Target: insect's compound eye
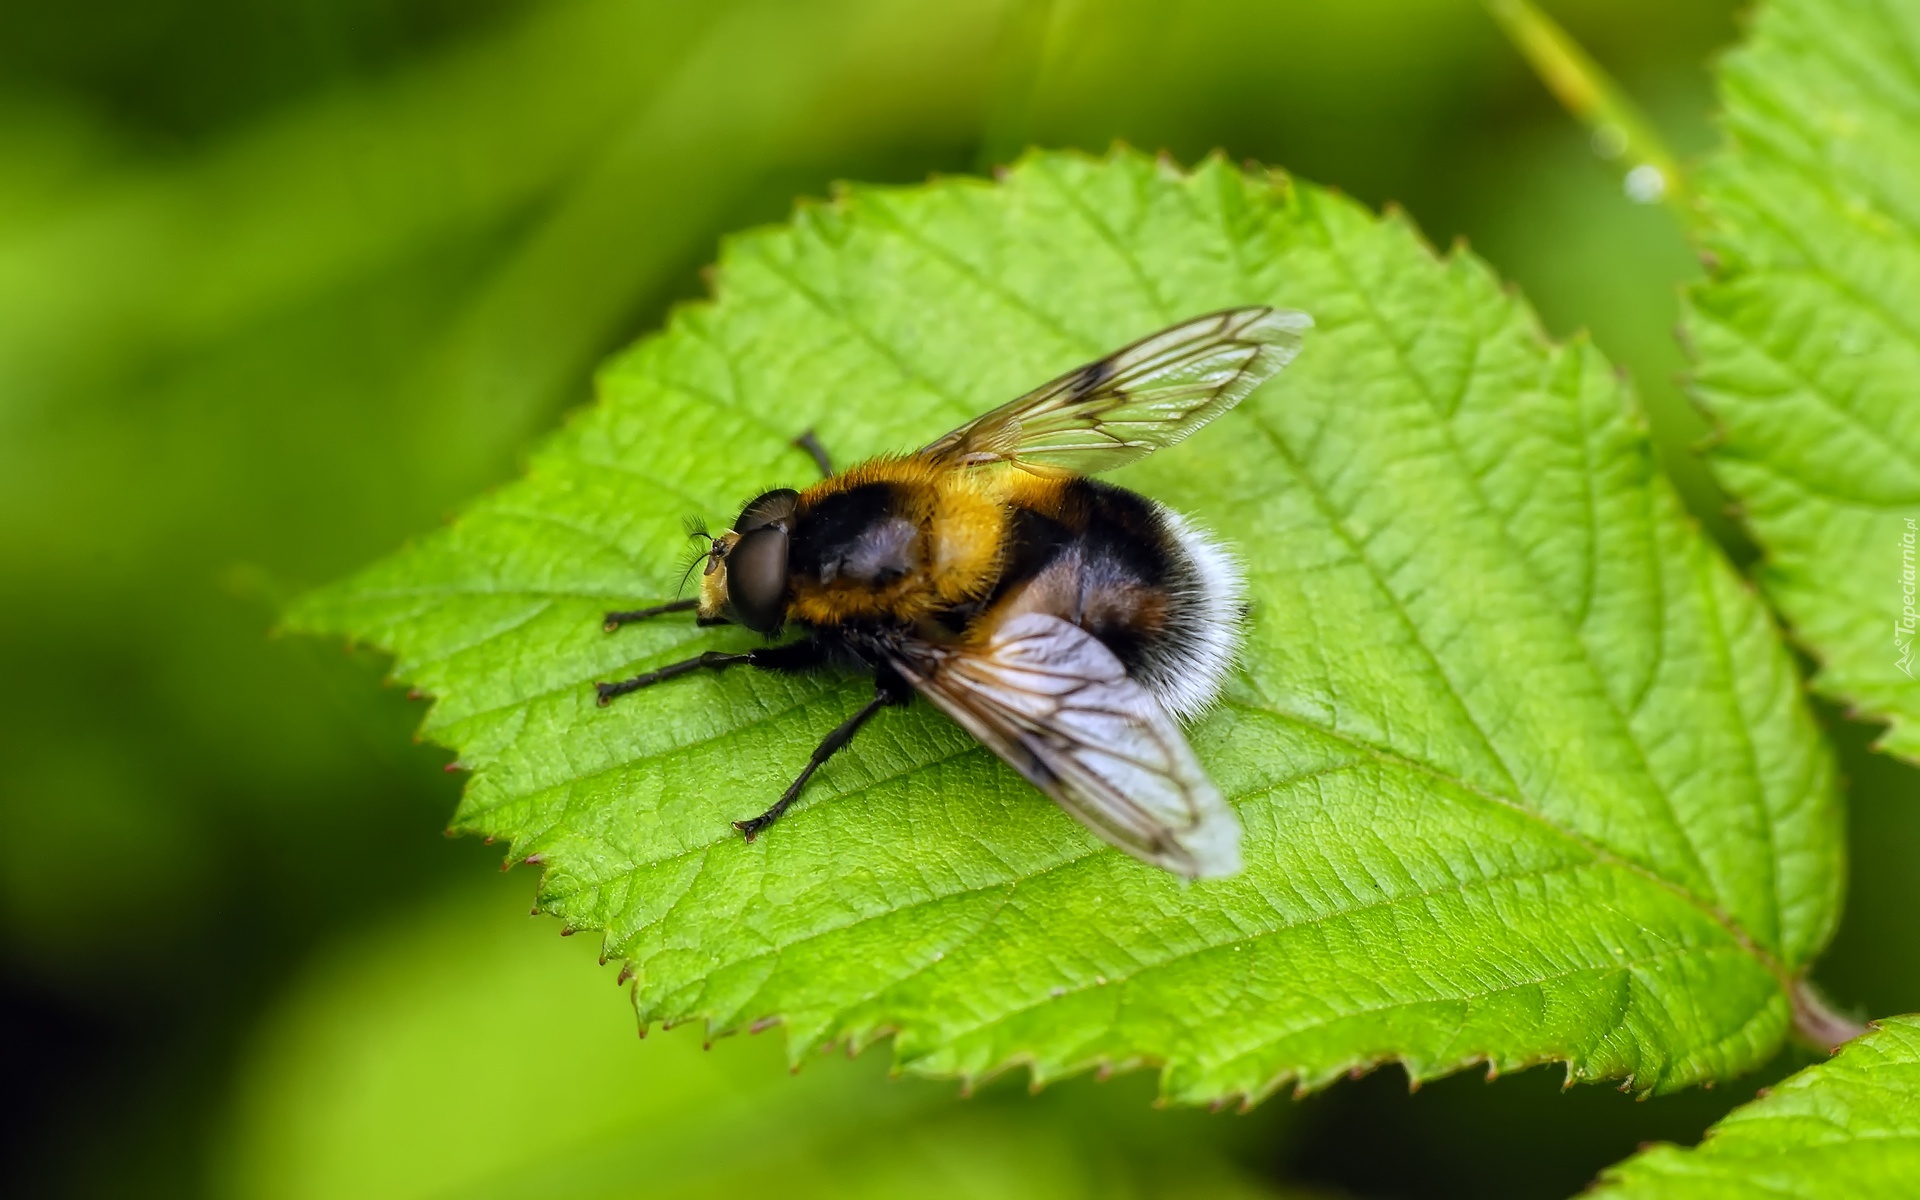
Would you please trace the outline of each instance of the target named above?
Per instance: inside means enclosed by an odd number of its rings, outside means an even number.
[[[750,502],[743,510],[733,527],[735,532],[743,535],[770,524],[789,524],[797,508],[798,493],[792,489],[783,488],[767,492]]]
[[[773,633],[784,621],[788,584],[788,537],[784,524],[764,524],[741,535],[726,555],[728,601],[739,624],[757,632]]]

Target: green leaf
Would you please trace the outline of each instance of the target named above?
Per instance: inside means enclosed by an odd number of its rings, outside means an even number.
[[[1724,430],[1710,461],[1767,555],[1758,577],[1820,667],[1814,684],[1822,693],[1891,724],[1879,747],[1920,761],[1920,641],[1915,641],[1917,524],[1920,520],[1920,319],[1920,64],[1920,11],[1909,5],[1839,5],[1811,0],[1782,0],[1760,6],[1750,43],[1728,59],[1721,74],[1729,144],[1701,175],[1710,278],[1690,295],[1685,328],[1697,359],[1696,395]]]
[[[881,1062],[822,1058],[794,1076],[780,1069],[781,1050],[770,1037],[725,1039],[706,1049],[693,1029],[639,1040],[609,970],[594,972],[591,949],[556,938],[551,923],[526,919],[523,888],[498,883],[477,893],[457,894],[334,949],[300,979],[251,1040],[215,1158],[219,1194],[250,1200],[454,1200],[461,1197],[686,1200],[706,1196],[1012,1198],[1127,1196],[1254,1200],[1277,1195],[1233,1166],[1225,1151],[1247,1122],[1234,1116],[1153,1113],[1136,1087],[1072,1085],[1038,1098],[1002,1088],[956,1104],[952,1085],[886,1078]]]
[[[1764,610],[1679,510],[1622,384],[1591,346],[1550,347],[1525,307],[1469,255],[1436,260],[1410,227],[1321,190],[1212,161],[1191,174],[1128,152],[1103,160],[1039,154],[993,185],[958,179],[911,189],[862,188],[725,247],[714,304],[690,307],[603,372],[600,400],[536,455],[525,479],[479,501],[448,529],[297,608],[295,628],[347,632],[393,651],[397,677],[439,697],[423,730],[476,772],[455,823],[545,863],[541,905],[575,926],[606,929],[608,952],[628,960],[643,1021],[785,1022],[793,1055],[832,1039],[860,1046],[890,1033],[908,1070],[975,1077],[1024,1061],[1039,1081],[1098,1064],[1162,1064],[1164,1092],[1183,1101],[1253,1098],[1396,1058],[1418,1079],[1484,1059],[1500,1070],[1564,1059],[1573,1075],[1662,1090],[1747,1069],[1772,1054],[1790,1020],[1791,992],[1835,922],[1841,854],[1832,765]],[[917,445],[1053,374],[1183,317],[1261,301],[1310,311],[1318,327],[1289,373],[1186,443],[1117,474],[1238,544],[1255,599],[1243,669],[1192,741],[1246,826],[1244,874],[1195,887],[1108,849],[925,705],[885,714],[821,774],[787,819],[749,846],[728,827],[778,794],[819,739],[868,695],[865,681],[728,674],[685,679],[598,710],[591,683],[749,638],[665,620],[604,635],[600,612],[674,593],[688,512],[724,519],[761,485],[809,478],[792,435],[811,426],[841,459]]]
[[[1866,1035],[1844,1045],[1832,1060],[1802,1070],[1717,1123],[1697,1149],[1657,1144],[1607,1172],[1595,1196],[1613,1200],[1668,1198],[1675,1200],[1733,1200],[1756,1196],[1870,1200],[1910,1194],[1920,1176],[1920,1015],[1882,1020]]]

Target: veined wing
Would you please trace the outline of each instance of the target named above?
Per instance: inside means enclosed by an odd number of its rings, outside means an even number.
[[[921,454],[966,467],[1001,461],[1091,474],[1112,469],[1174,444],[1234,406],[1293,359],[1313,319],[1301,312],[1259,306],[1218,311],[1171,327],[1070,372],[931,443]]]
[[[1196,758],[1178,725],[1103,644],[1079,627],[1048,614],[1029,613],[1006,622],[984,647],[951,648],[913,644],[889,651],[894,665],[922,694],[1103,839],[1142,860],[1192,879],[1234,875],[1241,867],[1239,822]]]

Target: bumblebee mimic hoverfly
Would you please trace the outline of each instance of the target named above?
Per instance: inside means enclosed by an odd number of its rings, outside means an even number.
[[[817,770],[883,708],[922,695],[1100,837],[1144,861],[1191,878],[1228,876],[1240,869],[1240,824],[1188,744],[1177,721],[1196,717],[1212,703],[1237,653],[1245,602],[1241,570],[1230,554],[1183,516],[1145,497],[1090,477],[1170,446],[1231,408],[1293,359],[1312,320],[1300,312],[1248,306],[1191,319],[1074,370],[911,453],[882,456],[836,473],[810,432],[795,442],[814,456],[824,478],[808,488],[771,490],[750,501],[725,533],[708,537],[699,597],[605,616],[606,630],[665,613],[696,611],[698,624],[739,624],[770,639],[797,628],[799,639],[736,653],[713,651],[598,687],[599,703],[690,672],[741,665],[793,673],[846,664],[873,672],[875,696],[826,737],[785,793],[761,815],[733,823],[749,841],[782,816]]]

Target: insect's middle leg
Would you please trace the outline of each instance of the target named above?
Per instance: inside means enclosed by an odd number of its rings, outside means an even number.
[[[742,664],[770,670],[787,671],[804,670],[819,665],[823,656],[822,648],[810,638],[782,645],[736,653],[708,651],[694,657],[665,665],[621,681],[595,683],[599,705],[604,707],[617,697],[684,675],[702,670],[719,670]]]

